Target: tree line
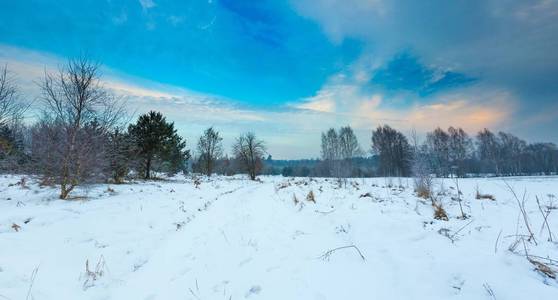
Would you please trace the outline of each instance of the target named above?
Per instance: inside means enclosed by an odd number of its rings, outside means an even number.
[[[510,133],[504,132],[493,132],[485,128],[471,136],[462,128],[450,126],[447,130],[437,128],[427,133],[423,141],[419,141],[418,135],[413,131],[408,136],[388,125],[381,125],[371,132],[370,147],[367,151],[362,149],[351,127],[331,128],[321,134],[321,159],[305,160],[275,160],[268,158],[262,171],[264,174],[307,177],[334,177],[338,178],[384,176],[414,176],[418,173],[442,177],[456,176],[460,177],[489,176],[549,175],[558,173],[558,147],[553,143],[529,143]]]
[[[5,66],[0,71],[0,170],[40,175],[44,184],[60,185],[60,198],[66,198],[79,184],[95,182],[121,182],[130,177],[149,179],[160,173],[174,174],[190,170],[197,173],[231,175],[245,172],[254,181],[258,174],[281,174],[285,176],[356,177],[383,176],[408,176],[418,173],[440,176],[523,175],[556,174],[558,170],[558,147],[552,143],[529,143],[510,133],[482,130],[472,137],[461,128],[450,127],[446,130],[439,128],[427,133],[424,141],[420,142],[416,133],[412,132],[409,137],[388,125],[379,126],[371,133],[369,149],[363,150],[351,126],[331,128],[321,134],[321,158],[312,160],[278,161],[264,157],[267,153],[265,143],[252,132],[242,133],[233,143],[230,157],[225,154],[220,133],[213,127],[206,129],[197,141],[194,155],[186,147],[186,141],[178,134],[173,122],[169,122],[161,113],[153,111],[140,115],[133,123],[126,112],[124,102],[102,86],[98,64],[86,58],[79,58],[68,62],[56,71],[46,72],[39,82],[40,96],[37,100],[40,114],[34,124],[24,124],[23,117],[29,105],[24,103],[15,81]]]
[[[79,58],[68,62],[56,71],[46,72],[39,83],[40,93],[39,101],[40,115],[35,123],[24,125],[23,116],[29,105],[24,105],[14,79],[5,66],[0,72],[0,171],[40,175],[44,184],[54,184],[60,187],[60,198],[66,199],[77,186],[84,183],[107,182],[120,183],[130,177],[148,179],[159,173],[174,174],[187,171],[191,153],[186,147],[186,141],[178,134],[173,122],[169,122],[161,113],[152,111],[139,116],[135,122],[130,122],[123,101],[102,86],[98,64],[86,58]],[[236,139],[232,149],[235,171],[248,173],[251,179],[255,180],[262,167],[265,144],[249,131]],[[217,162],[222,156],[221,136],[215,129],[209,127],[198,140],[197,149],[196,170],[210,175],[216,171]]]
[[[457,176],[462,177],[469,176],[506,176],[529,175],[549,175],[558,173],[558,147],[553,143],[529,143],[510,133],[500,131],[495,133],[485,128],[472,137],[460,127],[450,127],[446,130],[439,127],[426,134],[425,140],[421,143],[416,132],[412,131],[409,139],[401,132],[387,125],[382,125],[372,131],[370,152],[376,159],[371,162],[375,164],[372,172],[374,176],[412,176],[420,170],[439,177]],[[337,134],[333,128],[322,134],[322,160],[325,167],[316,175],[321,176],[344,177],[348,174],[362,173],[362,165],[357,163],[362,152],[355,136],[350,127],[342,127]]]

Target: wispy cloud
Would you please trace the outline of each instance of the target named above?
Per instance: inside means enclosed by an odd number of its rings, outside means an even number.
[[[484,127],[490,127],[496,129],[504,129],[509,126],[510,122],[517,110],[518,100],[509,91],[484,84],[475,85],[443,90],[427,98],[422,97],[419,93],[395,92],[385,88],[381,85],[375,86],[367,80],[380,68],[368,69],[364,66],[354,66],[351,71],[335,75],[313,96],[291,105],[296,108],[308,110],[321,115],[321,122],[324,128],[349,124],[361,132],[366,139],[371,129],[382,124],[389,124],[402,130],[407,131],[413,128],[423,133],[439,126],[445,128],[452,126],[460,126],[472,133]]]
[[[455,117],[455,123],[501,126],[511,129],[527,138],[535,136],[539,139],[549,138],[558,141],[555,133],[549,128],[558,126],[558,118],[554,118],[546,110],[558,99],[558,90],[554,81],[558,74],[558,34],[558,0],[540,0],[530,1],[512,0],[503,2],[490,0],[450,1],[358,0],[337,1],[329,0],[302,0],[290,2],[300,14],[317,22],[333,43],[339,43],[346,40],[357,39],[367,45],[361,61],[371,56],[385,66],[402,51],[410,50],[420,61],[421,67],[413,68],[412,60],[400,68],[386,68],[386,72],[370,79],[398,91],[392,94],[382,93],[386,98],[381,107],[385,108],[386,104],[395,106],[397,101],[421,111],[405,118],[424,123],[431,116],[435,121],[451,113],[446,111],[440,117],[430,103],[446,103],[448,109],[453,108],[448,101],[461,101],[462,106],[453,110],[461,112],[468,111],[467,118]],[[406,94],[402,91],[417,91],[425,97],[422,103],[413,103],[413,95]],[[547,125],[536,125],[519,122],[526,119],[536,122],[547,120]],[[511,103],[498,102],[489,97],[501,98],[503,94]],[[482,111],[480,106],[485,99],[489,104],[488,110]],[[461,94],[461,100],[449,96]],[[442,70],[433,73],[424,70]],[[465,89],[462,85],[471,85]],[[510,122],[511,118],[519,121]],[[472,107],[476,107],[475,114]]]
[[[166,19],[174,26],[176,26],[184,22],[184,17],[181,16],[171,15]]]
[[[126,23],[128,19],[128,15],[124,12],[121,12],[119,15],[113,16],[112,20],[115,25],[120,25]]]
[[[145,10],[153,8],[157,5],[156,4],[153,0],[139,0],[139,2],[143,9]]]

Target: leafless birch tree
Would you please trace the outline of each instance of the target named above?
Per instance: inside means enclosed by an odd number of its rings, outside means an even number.
[[[44,106],[42,125],[34,139],[35,145],[46,152],[34,153],[41,157],[40,161],[44,161],[44,156],[48,157],[47,173],[60,187],[60,198],[65,199],[76,186],[85,180],[99,174],[105,161],[103,153],[107,134],[120,120],[123,114],[123,106],[100,83],[99,64],[92,62],[86,58],[81,58],[70,61],[56,72],[46,72],[43,80],[40,84]],[[51,138],[43,135],[41,129],[49,133]]]

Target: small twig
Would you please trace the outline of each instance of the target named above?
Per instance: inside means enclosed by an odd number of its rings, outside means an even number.
[[[463,210],[461,196],[461,191],[460,191],[458,178],[456,175],[455,180],[457,191],[457,197],[460,209],[462,216],[463,219],[466,219],[467,217]]]
[[[551,230],[547,221],[547,219],[550,213],[550,210],[548,210],[546,214],[544,212],[540,204],[538,196],[536,196],[536,200],[539,210],[541,213],[543,217],[543,224],[541,230],[541,232],[544,228],[544,226],[545,224],[548,230],[549,240],[551,242],[553,242]]]
[[[196,299],[201,300],[199,296],[195,294],[193,290],[190,288],[189,289],[190,292]]]
[[[29,300],[31,295],[31,291],[39,268],[41,266],[39,265],[32,271],[31,276],[31,282],[29,286],[26,298],[26,300]]]
[[[507,235],[503,237],[506,238],[514,237],[519,239],[520,238],[527,238],[531,237],[529,235],[517,234],[513,234],[511,235]]]
[[[228,245],[229,244],[230,246],[230,243],[223,229],[221,229],[221,232],[224,238]]]
[[[501,229],[497,237],[494,248],[495,252],[496,253],[497,253],[498,243],[500,237],[502,232],[502,229]]]
[[[530,235],[529,240],[529,241],[532,239],[536,246],[538,244],[537,243],[532,230],[531,229],[528,218],[527,213],[525,209],[525,200],[526,192],[525,190],[521,201],[520,202],[519,198],[515,192],[515,191],[504,179],[504,182],[516,200],[524,220],[525,225]]]
[[[475,220],[472,220],[463,226],[452,235],[451,234],[451,238],[449,238],[453,240],[453,238],[462,230],[473,222]]]
[[[526,258],[529,259],[530,259],[529,256],[528,251],[526,247],[525,240],[523,238],[521,239],[524,249]]]
[[[349,246],[344,246],[332,249],[327,251],[322,255],[319,257],[324,260],[329,260],[330,256],[336,251],[338,250],[350,248],[354,248],[358,253],[364,262],[365,260],[365,258],[359,248],[354,245],[347,245]]]
[[[546,257],[537,256],[537,255],[530,254],[529,256],[535,258],[541,259],[548,260],[548,263],[552,265],[558,266],[558,260],[553,259]]]
[[[495,300],[496,300],[496,298],[494,292],[491,288],[488,283],[484,283],[483,286],[489,295]]]
[[[325,215],[332,213],[336,210],[334,209],[333,209],[329,211],[325,211],[325,212],[323,211],[315,210],[316,213],[319,213]]]

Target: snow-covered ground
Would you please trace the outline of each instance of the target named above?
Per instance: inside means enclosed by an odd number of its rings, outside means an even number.
[[[198,186],[189,177],[178,177],[163,181],[137,182],[120,185],[99,185],[75,191],[73,200],[57,200],[55,188],[39,186],[37,180],[28,177],[24,186],[18,183],[22,176],[1,176],[0,181],[0,299],[362,299],[558,299],[558,281],[535,270],[539,261],[556,272],[558,255],[558,177],[495,178],[459,180],[464,209],[469,218],[461,220],[454,179],[438,180],[436,187],[450,220],[434,220],[431,202],[415,197],[411,179],[352,179],[341,187],[334,180],[273,177],[262,177],[262,182],[253,182],[237,177],[203,178]],[[535,241],[521,242],[520,236],[529,234],[517,203],[505,182],[513,187],[520,199],[525,195],[525,209]],[[539,198],[543,213],[549,208],[548,224],[554,235],[551,241],[535,196]],[[481,193],[494,195],[496,200],[475,199],[477,187]],[[311,190],[315,196],[315,204],[305,199]],[[533,263],[524,256],[526,249]]]

